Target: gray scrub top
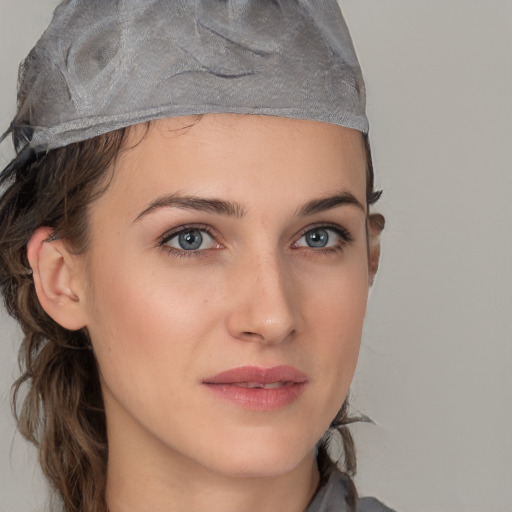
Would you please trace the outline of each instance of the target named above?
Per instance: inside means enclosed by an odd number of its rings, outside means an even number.
[[[350,512],[345,499],[348,491],[346,483],[342,474],[334,471],[330,476],[327,482],[317,493],[308,507],[305,512]],[[366,497],[357,499],[356,512],[394,512],[394,511],[376,499],[374,498]]]

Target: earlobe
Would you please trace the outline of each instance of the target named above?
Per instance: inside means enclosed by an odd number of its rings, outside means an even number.
[[[27,245],[27,258],[32,269],[35,288],[39,301],[47,314],[63,327],[70,330],[78,330],[86,325],[86,318],[82,290],[79,277],[76,258],[67,249],[62,240],[51,240],[52,229],[47,227],[40,227],[32,236]]]
[[[379,266],[380,254],[380,236],[385,226],[385,219],[383,215],[376,213],[374,214],[370,214],[368,218],[368,256],[369,284],[372,285]]]

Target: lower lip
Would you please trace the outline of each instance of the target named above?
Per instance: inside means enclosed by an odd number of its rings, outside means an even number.
[[[237,384],[221,384],[203,383],[207,388],[221,398],[243,408],[256,411],[270,411],[279,409],[291,404],[297,400],[304,391],[306,386],[305,382],[301,383],[296,383],[278,388],[272,388],[268,389],[262,388],[250,388],[238,386]]]

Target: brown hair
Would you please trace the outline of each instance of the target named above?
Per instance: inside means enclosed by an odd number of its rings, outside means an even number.
[[[86,332],[66,330],[48,316],[38,301],[26,255],[26,245],[34,231],[42,226],[52,227],[55,236],[66,240],[75,252],[83,252],[87,245],[87,207],[101,191],[100,185],[105,183],[105,171],[114,161],[125,139],[125,129],[52,151],[23,163],[19,156],[1,175],[0,183],[5,189],[0,201],[0,284],[8,312],[19,322],[25,335],[18,353],[21,375],[13,385],[12,405],[20,433],[38,447],[41,466],[66,512],[105,511],[104,492],[106,476],[107,446],[104,410],[96,364]],[[24,399],[18,401],[24,386]]]
[[[112,169],[126,139],[127,129],[123,129],[51,151],[41,156],[21,154],[1,173],[0,183],[3,193],[0,198],[0,284],[7,310],[21,325],[24,336],[19,352],[20,376],[13,385],[12,406],[21,434],[38,447],[40,464],[52,487],[54,496],[66,512],[106,512],[105,491],[108,452],[105,415],[96,362],[86,330],[70,331],[63,328],[48,316],[38,301],[26,254],[27,242],[36,229],[43,226],[52,228],[53,236],[65,240],[71,250],[77,253],[86,251],[88,242],[87,209],[109,184],[107,169]],[[348,402],[345,402],[330,428],[340,433],[344,451],[343,469],[349,474],[355,473],[356,465],[354,444],[346,425],[355,420],[348,415]],[[328,456],[328,435],[320,446],[318,455],[319,467],[324,478],[337,467]],[[373,204],[381,195],[373,189],[373,172],[367,139],[367,204]],[[355,503],[356,491],[347,475],[352,491],[351,503]]]

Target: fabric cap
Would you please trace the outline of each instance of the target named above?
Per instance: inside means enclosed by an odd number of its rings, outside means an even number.
[[[10,127],[18,153],[27,148],[40,152],[70,144],[130,125],[159,118],[206,113],[248,113],[324,121],[352,128],[367,134],[368,123],[365,113],[365,92],[361,72],[347,27],[336,0],[66,0],[56,8],[51,24],[20,67],[18,99],[19,113]]]

